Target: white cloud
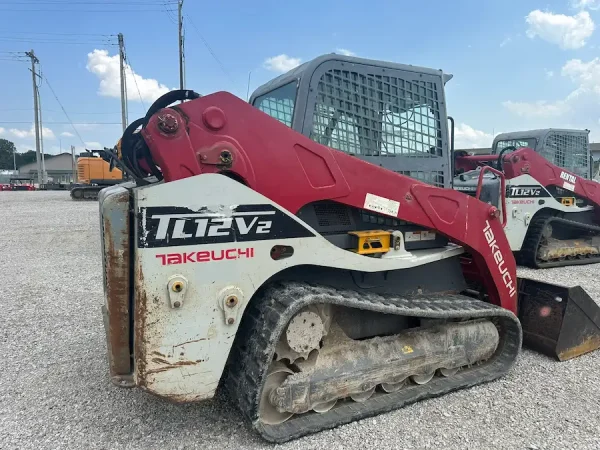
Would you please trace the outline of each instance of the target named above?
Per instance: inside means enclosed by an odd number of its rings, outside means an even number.
[[[501,104],[511,112],[521,117],[530,118],[548,118],[560,116],[570,110],[570,105],[565,101],[547,102],[549,101],[523,102],[506,101]]]
[[[585,9],[596,10],[600,9],[600,0],[572,0],[571,4],[574,8],[581,9]]]
[[[35,128],[33,124],[29,130],[17,129],[13,128],[8,131],[14,136],[21,139],[35,137]],[[46,127],[42,127],[42,137],[45,139],[55,139],[55,136],[52,130]]]
[[[6,130],[4,128],[0,127],[0,135],[3,135],[4,134]]]
[[[512,40],[512,38],[511,37],[507,37],[500,43],[500,47],[503,47],[510,43]]]
[[[591,36],[595,28],[595,24],[587,11],[581,11],[573,16],[569,16],[561,14],[555,14],[551,12],[543,12],[539,10],[533,10],[525,17],[529,27],[527,31],[527,36],[532,39],[538,37],[544,40],[557,45],[562,49],[576,49],[581,48],[586,45],[586,40]]]
[[[74,134],[66,131],[65,131],[61,133],[60,136],[65,137],[74,137]]]
[[[554,75],[554,71],[550,70],[544,69],[546,77],[548,78],[552,78]]]
[[[87,70],[95,75],[99,78],[100,82],[98,93],[102,96],[120,98],[120,64],[118,55],[109,56],[108,51],[95,49],[94,51],[88,54]],[[127,96],[129,101],[139,101],[141,96],[144,101],[151,102],[155,100],[162,95],[170,91],[168,87],[154,79],[148,78],[144,78],[136,73],[135,75],[130,66],[127,64],[125,68],[126,74]]]
[[[99,142],[95,141],[86,141],[85,144],[86,148],[87,148],[91,150],[99,150],[103,149],[103,147]]]
[[[301,59],[299,58],[290,57],[285,54],[281,54],[276,56],[272,57],[266,59],[264,63],[265,68],[272,71],[284,73],[296,67],[301,63]]]
[[[455,135],[455,149],[481,148],[487,148],[491,147],[493,140],[493,135],[473,128],[465,123],[460,123],[455,126],[454,137]]]
[[[338,48],[337,47],[336,52],[342,55],[349,56],[356,56],[356,53],[353,52],[347,49],[342,48]]]
[[[584,113],[584,106],[587,114],[591,113],[600,115],[598,105],[600,101],[600,57],[586,62],[579,59],[572,59],[566,62],[561,70],[561,76],[568,78],[577,87],[563,99],[554,101],[519,102],[509,101],[503,102],[503,106],[520,117],[531,118],[552,118],[563,117],[569,114]]]
[[[600,58],[597,57],[587,63],[579,59],[573,59],[566,62],[561,71],[562,76],[570,77],[571,81],[579,85],[578,92],[577,94],[573,93],[570,95],[580,95],[583,91],[598,94],[600,95]]]

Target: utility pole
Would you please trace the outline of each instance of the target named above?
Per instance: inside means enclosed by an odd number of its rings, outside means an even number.
[[[72,183],[75,183],[77,180],[76,159],[75,158],[75,146],[71,145],[72,166]]]
[[[38,182],[38,186],[42,184],[42,170],[40,146],[39,112],[38,99],[38,89],[36,77],[36,71],[35,64],[40,62],[34,53],[33,49],[29,52],[24,52],[31,60],[31,66],[33,86],[34,107],[35,127],[36,149],[37,175]]]
[[[118,37],[119,52],[120,66],[120,78],[121,100],[122,123],[123,133],[127,127],[128,123],[127,105],[126,78],[125,66],[124,62],[125,58],[124,43],[123,34],[119,32]]]
[[[179,46],[179,67],[180,85],[180,89],[183,90],[185,86],[184,77],[184,48],[183,25],[182,10],[183,4],[183,0],[178,0],[178,24]]]
[[[41,98],[39,95],[39,89],[38,92],[38,96],[39,118],[39,126],[41,131],[40,136],[41,163],[42,171],[42,183],[45,185],[48,181],[47,177],[47,173],[45,165],[45,155],[44,151],[43,130],[42,111]]]

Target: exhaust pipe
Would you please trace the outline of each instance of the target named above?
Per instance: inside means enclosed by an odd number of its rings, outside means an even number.
[[[581,286],[568,287],[541,282],[523,278],[519,278],[518,284],[519,288],[518,317],[521,322],[523,330],[523,346],[563,361],[571,359],[600,348],[600,308]]]

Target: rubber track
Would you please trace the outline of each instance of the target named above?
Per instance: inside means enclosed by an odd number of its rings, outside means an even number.
[[[97,191],[95,196],[93,197],[85,197],[85,191],[91,191],[94,189],[89,189],[93,187],[85,187],[81,188],[73,188],[79,190],[80,190],[84,192],[84,197],[82,198],[75,198],[72,194],[73,191],[70,192],[71,199],[75,201],[91,201],[98,200],[99,189],[98,191]]]
[[[431,295],[415,297],[399,297],[337,290],[333,288],[294,282],[274,284],[266,288],[260,298],[255,298],[246,310],[234,343],[225,384],[231,398],[257,431],[268,441],[279,443],[298,438],[302,436],[393,410],[414,402],[494,380],[508,372],[518,356],[522,342],[522,331],[520,323],[513,313],[505,309],[462,295]],[[265,425],[260,421],[258,412],[261,389],[264,384],[267,370],[273,358],[276,343],[288,322],[298,311],[308,305],[317,303],[339,305],[397,315],[441,319],[472,318],[493,318],[500,331],[500,342],[494,356],[484,363],[460,371],[450,378],[436,377],[427,384],[407,386],[394,393],[376,393],[367,402],[359,403],[350,401],[340,402],[331,410],[323,414],[311,412],[295,416],[280,425]]]
[[[571,226],[571,227],[594,231],[600,236],[600,227],[581,223],[552,215],[547,212],[534,217],[530,224],[519,255],[519,263],[528,267],[539,269],[596,263],[600,262],[600,256],[596,257],[587,257],[583,259],[573,259],[569,260],[544,262],[537,259],[537,252],[541,241],[544,228],[548,223],[557,222]]]

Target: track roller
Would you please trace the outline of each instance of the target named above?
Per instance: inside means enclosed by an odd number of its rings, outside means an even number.
[[[262,291],[261,297],[253,299],[242,321],[230,358],[227,385],[230,395],[260,434],[267,440],[281,442],[402,407],[413,402],[493,380],[505,374],[514,362],[520,349],[522,337],[520,324],[512,312],[469,297],[446,294],[419,296],[407,298],[337,290],[333,288],[292,282],[274,284]],[[336,313],[340,308],[359,315],[363,309],[398,316],[401,324],[408,317],[439,320],[439,324],[408,328],[396,334],[358,339],[350,339],[336,322]],[[293,362],[288,358],[277,360],[276,348],[288,339],[290,325],[301,323],[313,315],[301,315],[307,311],[323,311],[334,304],[335,308],[317,349],[312,350],[308,359],[300,358]],[[303,342],[315,344],[316,337],[305,336],[299,341],[286,342],[287,347],[305,351]]]

